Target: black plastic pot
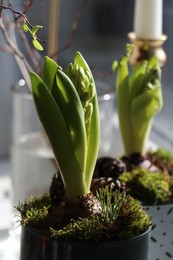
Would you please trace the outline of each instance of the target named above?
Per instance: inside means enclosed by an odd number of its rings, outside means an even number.
[[[109,242],[92,243],[82,242],[74,242],[51,239],[32,231],[26,227],[22,227],[21,240],[21,251],[20,260],[83,260],[144,260],[149,260],[148,256],[149,252],[150,229],[145,232],[139,236],[132,239],[119,241]]]

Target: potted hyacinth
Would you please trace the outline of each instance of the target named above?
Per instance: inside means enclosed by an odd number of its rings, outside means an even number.
[[[124,148],[124,153],[119,159],[111,158],[99,158],[96,165],[94,183],[99,187],[100,179],[106,178],[105,183],[108,178],[110,183],[118,180],[126,184],[128,188],[128,192],[135,198],[139,199],[147,209],[149,214],[152,216],[153,228],[151,235],[151,241],[150,260],[161,259],[166,259],[173,255],[172,244],[172,235],[169,231],[172,221],[173,206],[172,202],[173,198],[173,154],[160,148],[154,151],[147,146],[151,130],[154,117],[162,108],[161,70],[156,57],[152,57],[149,61],[145,61],[134,68],[130,68],[128,63],[132,47],[131,45],[127,45],[127,53],[119,62],[115,62],[113,66],[117,74],[116,79],[117,108],[119,120],[119,125]]]
[[[142,208],[140,202],[127,195],[125,187],[120,185],[116,189],[112,189],[108,186],[98,190],[94,195],[90,189],[99,147],[100,129],[99,114],[97,96],[94,80],[87,63],[79,52],[77,52],[74,60],[74,64],[70,64],[65,72],[56,62],[45,56],[43,71],[43,75],[42,80],[38,75],[33,72],[30,73],[33,96],[40,120],[49,140],[57,162],[59,170],[56,176],[56,183],[51,185],[50,194],[45,194],[39,198],[32,198],[24,204],[20,204],[17,208],[20,213],[21,217],[22,232],[21,237],[21,260],[40,259],[61,259],[59,260],[98,259],[107,260],[112,259],[123,260],[132,260],[137,259],[144,260],[148,260],[148,247],[151,221],[150,218]]]

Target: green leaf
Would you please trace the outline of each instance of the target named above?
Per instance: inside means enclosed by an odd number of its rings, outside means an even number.
[[[116,71],[118,67],[118,61],[115,60],[112,65],[112,71],[116,72]]]
[[[78,52],[77,51],[75,58],[74,63],[79,65],[80,66],[89,73],[86,74],[90,77],[93,84],[94,91],[92,92],[95,93],[95,94],[91,101],[93,109],[93,113],[92,113],[88,127],[87,134],[88,132],[87,141],[87,149],[86,168],[86,181],[87,187],[90,187],[91,182],[96,162],[98,154],[99,145],[100,141],[100,123],[99,110],[97,97],[95,84],[94,79],[91,72],[89,67],[82,55]]]
[[[100,140],[100,122],[99,109],[98,104],[97,95],[95,95],[91,102],[93,107],[93,110],[92,115],[90,119],[90,124],[88,132],[87,141],[87,150],[86,169],[86,177],[85,175],[86,183],[87,187],[90,188],[91,183],[93,175],[96,162],[98,155],[99,146]]]
[[[130,98],[131,100],[142,93],[140,92],[143,92],[143,84],[145,84],[146,75],[147,71],[147,63],[145,62],[143,63],[142,63],[133,69],[133,70],[130,76],[129,75],[130,93]]]
[[[134,45],[132,44],[126,44],[126,56],[130,56],[131,53],[134,47]]]
[[[149,89],[134,99],[133,98],[131,109],[132,107],[132,116],[134,116],[138,119],[136,121],[140,120],[141,117],[141,120],[147,120],[151,118],[157,114],[160,110],[162,106],[162,95],[160,87],[155,86],[155,88],[153,89]]]
[[[52,90],[53,82],[58,68],[59,70],[60,68],[60,66],[53,60],[47,56],[44,58],[43,73],[43,80],[46,86],[47,86],[51,93]]]
[[[130,96],[129,76],[129,72],[128,68],[127,59],[123,59],[123,60],[119,65],[117,72],[116,84],[117,100],[117,107],[119,118],[119,123],[121,132],[122,140],[123,138],[124,148],[126,153],[129,154],[130,150],[133,145],[133,135],[131,123],[130,114],[131,109],[130,107],[131,105],[129,96]]]
[[[56,79],[57,85],[53,84],[52,94],[58,105],[62,110],[61,111],[61,112],[68,127],[70,133],[74,151],[79,164],[84,175],[85,170],[86,152],[87,146],[86,142],[87,142],[84,113],[82,105],[78,94],[76,89],[71,81],[63,71],[59,70],[57,72]]]
[[[92,78],[93,80],[92,74],[88,65],[83,57],[80,52],[76,52],[75,59],[74,60],[74,64],[78,64],[80,66],[84,69],[87,70]]]
[[[160,104],[156,93],[151,93],[153,92],[149,91],[142,94],[132,101],[131,114],[131,120],[133,129],[134,137],[135,135],[133,142],[133,147],[131,151],[138,152],[144,154],[145,152],[146,147],[146,143],[148,140],[152,125],[154,115],[158,112]]]
[[[36,38],[33,38],[33,42],[32,40],[33,44],[37,50],[42,51],[43,49],[43,47]]]
[[[38,25],[37,25],[33,27],[31,31],[31,33],[33,37],[34,38],[38,30],[42,28],[42,26]]]
[[[22,30],[25,32],[29,31],[29,28],[27,24],[26,23],[25,21],[22,25]]]

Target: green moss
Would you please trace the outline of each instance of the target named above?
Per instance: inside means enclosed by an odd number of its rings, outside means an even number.
[[[52,228],[50,228],[51,236],[57,239],[57,238],[66,239],[88,241],[97,241],[100,239],[102,231],[103,231],[104,227],[100,222],[100,218],[98,216],[96,217],[80,219],[76,221],[73,221],[70,223],[64,228],[59,230]]]
[[[144,232],[149,226],[151,222],[151,220],[150,218],[141,207],[141,202],[134,200],[132,197],[128,196],[127,195],[127,200],[123,208],[122,207],[122,211],[125,211],[125,212],[121,214],[123,218],[123,225],[119,231],[119,237],[123,239],[131,237],[134,237]]]
[[[46,195],[40,198],[32,198],[29,202],[19,206],[18,209],[21,214],[22,224],[33,229],[41,232],[56,239],[65,239],[87,241],[112,241],[122,239],[131,238],[136,236],[146,231],[151,224],[151,219],[145,212],[142,208],[140,202],[134,199],[130,196],[117,190],[114,192],[110,190],[106,186],[106,188],[100,190],[97,195],[97,199],[100,201],[101,213],[91,217],[78,219],[77,221],[71,220],[69,224],[62,229],[58,229],[52,226],[49,215],[53,207],[51,204],[50,196]]]
[[[50,196],[47,194],[45,194],[41,197],[31,197],[28,202],[23,204],[21,202],[16,208],[19,213],[20,213],[21,217],[21,223],[22,225],[30,227],[35,228],[38,230],[43,230],[46,234],[50,224],[49,221],[49,213],[54,206],[52,205]]]
[[[81,219],[75,222],[72,222],[63,229],[59,230],[53,229],[50,230],[53,237],[57,238],[70,239],[74,239],[92,241],[119,240],[132,238],[142,233],[147,230],[151,223],[151,219],[150,218],[141,207],[141,203],[138,201],[133,199],[131,196],[123,194],[118,191],[114,192],[110,191],[106,188],[101,190],[100,195],[99,192],[97,196],[100,200],[101,197],[102,212],[100,216],[93,217],[89,219]],[[112,199],[110,203],[110,198]]]
[[[126,183],[127,186],[130,190],[130,194],[136,198],[144,202],[145,203],[152,204],[163,203],[169,200],[171,195],[171,187],[169,178],[161,172],[159,172],[155,173],[143,168],[137,168],[133,170],[131,171],[133,172],[126,172],[122,174],[119,178],[120,181]]]
[[[166,162],[172,163],[173,165],[173,156],[172,152],[169,151],[163,148],[160,148],[155,152],[152,153],[156,155]]]

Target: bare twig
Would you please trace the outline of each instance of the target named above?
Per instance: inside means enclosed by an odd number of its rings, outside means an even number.
[[[23,44],[28,57],[29,57],[30,62],[31,62],[35,72],[40,75],[41,71],[40,61],[42,61],[41,55],[39,54],[38,50],[34,49],[34,51],[31,44],[30,46],[30,44],[26,36],[26,35],[21,28],[20,23],[20,19],[17,19],[15,21],[15,27],[18,33],[21,40],[22,45]],[[28,12],[33,2],[33,0],[25,0],[23,5],[23,9],[22,13],[25,14]],[[17,17],[19,18],[19,16]]]
[[[39,74],[40,74],[41,68],[40,63],[39,65],[40,60],[38,55],[35,55],[26,37],[21,28],[20,24],[21,22],[26,21],[29,27],[33,28],[33,27],[25,15],[30,8],[32,4],[33,0],[24,1],[23,11],[21,12],[15,10],[12,6],[12,1],[8,1],[8,5],[3,5],[3,1],[1,0],[1,3],[0,8],[3,10],[8,10],[12,12],[14,16],[13,21],[9,21],[7,16],[4,15],[1,21],[0,22],[0,30],[1,30],[7,45],[0,48],[4,50],[5,50],[13,55],[22,74],[27,84],[30,87],[29,71],[33,70],[23,54],[18,47],[16,40],[16,39],[14,32],[15,27],[17,31],[25,48],[26,52],[32,63],[35,71]],[[4,17],[6,17],[6,25],[3,23]],[[10,34],[7,28],[10,27]],[[36,38],[39,40],[37,36]],[[22,21],[21,20],[22,17]]]
[[[25,14],[28,12],[33,2],[33,0],[25,0],[23,5],[23,9],[22,13]]]
[[[14,16],[14,21],[16,21],[20,18],[22,17],[23,18],[23,22],[26,22],[27,24],[30,28],[31,29],[35,28],[34,27],[27,18],[25,14],[23,12],[19,11],[17,11],[11,6],[0,5],[0,9],[1,8],[5,10],[10,10],[13,14],[17,14],[19,16],[15,17]],[[46,42],[45,40],[39,39],[35,34],[36,39],[41,42]],[[27,10],[26,7],[24,11],[25,12],[29,9],[30,5],[32,2],[31,0]]]
[[[8,0],[8,6],[12,6],[12,0]]]
[[[25,15],[25,14],[19,11],[14,10],[11,6],[0,5],[0,9],[1,8],[5,10],[9,10],[13,13],[18,15],[19,16],[15,18],[18,19],[19,17],[23,17],[24,21],[28,22],[26,23],[31,27],[29,28],[33,28],[33,26],[29,21]]]
[[[17,31],[21,40],[21,42],[22,42],[24,46],[28,56],[29,56],[29,60],[30,60],[33,66],[34,70],[37,74],[40,74],[41,73],[41,69],[39,61],[40,61],[40,55],[38,59],[38,54],[36,57],[35,53],[31,47],[25,34],[21,29],[22,28],[17,28]],[[36,51],[38,52],[37,49]]]
[[[2,7],[0,6],[0,18],[2,15]],[[0,3],[0,5],[4,5],[3,4],[3,0],[1,0]]]
[[[2,45],[4,46],[0,46],[0,51],[12,54],[12,52],[11,48],[7,45]]]
[[[18,48],[12,40],[7,31],[5,27],[1,16],[0,19],[0,29],[8,46],[9,46],[12,52],[12,54],[14,54],[15,59],[18,65],[25,80],[29,87],[30,86],[29,71],[33,70],[32,69],[31,67],[20,50]]]
[[[29,58],[32,63],[34,69],[39,75],[41,72],[41,66],[40,66],[42,59],[37,51],[33,51],[25,35],[21,29],[20,23],[22,18],[32,29],[33,27],[31,23],[30,23],[25,14],[27,13],[31,6],[34,0],[25,0],[23,6],[23,11],[16,11],[12,6],[12,1],[8,1],[8,6],[3,5],[3,0],[0,0],[0,17],[1,17],[3,9],[11,11],[14,15],[14,22],[11,22],[10,27],[14,26],[13,28],[16,28]],[[0,28],[3,33],[5,40],[7,44],[6,46],[1,46],[0,50],[3,50],[9,53],[13,54],[24,78],[29,86],[29,76],[28,74],[32,69],[30,65],[24,56],[20,51],[17,46],[17,45],[14,33],[13,32],[13,37],[8,34],[7,30],[4,25],[2,19],[0,23]],[[84,0],[80,9],[76,12],[72,28],[72,32],[70,37],[67,43],[62,47],[56,51],[52,55],[50,52],[49,57],[54,58],[59,54],[64,51],[70,48],[75,40],[80,20],[85,10],[89,0]],[[97,76],[101,78],[105,78],[112,75],[112,71],[107,72],[105,73],[99,72],[96,68],[92,67],[91,69],[93,73]],[[42,0],[42,4],[44,7],[44,0]],[[39,41],[41,40],[37,38]]]

